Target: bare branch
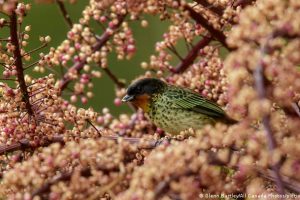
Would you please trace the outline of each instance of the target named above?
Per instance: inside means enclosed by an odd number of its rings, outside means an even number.
[[[264,45],[261,46],[260,53],[261,54],[256,68],[254,72],[255,84],[259,99],[263,100],[267,98],[265,86],[264,81],[265,83],[264,69],[263,64],[264,66],[263,58],[268,52],[269,44],[270,40],[277,36],[275,35],[277,34],[271,34]],[[271,115],[264,115],[262,119],[262,123],[265,130],[265,132],[268,144],[268,148],[271,154],[276,148],[276,142],[271,129],[270,116]],[[284,194],[284,185],[280,175],[280,165],[281,164],[277,163],[272,165],[272,169],[274,173],[275,177],[275,181],[277,186],[277,190],[279,194]]]
[[[112,35],[112,33],[110,31],[106,30],[100,37],[96,43],[92,48],[92,53],[93,53],[101,49],[111,37]],[[80,61],[75,63],[68,71],[73,71],[80,72],[86,63],[86,58],[84,58]],[[68,85],[72,79],[69,76],[67,71],[66,73],[61,81],[60,86],[61,91],[63,91]],[[120,26],[123,21],[125,17],[125,15],[123,15],[119,17],[118,22],[112,29],[114,32]]]
[[[1,155],[19,150],[29,149],[32,148],[43,147],[48,146],[53,143],[60,143],[64,144],[65,143],[64,136],[62,135],[54,135],[56,136],[51,136],[45,139],[43,143],[42,143],[38,146],[32,146],[29,139],[23,139],[18,142],[14,143],[10,145],[1,145],[0,148],[0,155]],[[126,141],[132,144],[136,144],[138,145],[140,149],[152,149],[162,144],[170,143],[169,142],[168,138],[164,138],[157,140],[152,139],[146,140],[141,139],[143,138],[139,138],[123,137],[116,135],[101,135],[99,130],[93,125],[91,126],[99,133],[101,138],[115,141],[122,140]]]
[[[13,11],[10,17],[10,31],[11,39],[12,43],[14,46],[15,47],[13,52],[14,56],[17,73],[17,77],[20,87],[20,89],[23,95],[23,100],[25,103],[26,108],[29,115],[34,116],[34,112],[30,103],[29,96],[29,92],[28,94],[26,83],[24,77],[22,57],[20,51],[19,40],[18,35],[18,31],[17,16],[15,12],[16,11]]]
[[[185,71],[194,61],[196,59],[200,49],[204,48],[206,46],[211,42],[212,38],[213,37],[207,37],[205,36],[192,48],[186,56],[186,57],[182,59],[182,60],[175,68],[170,70],[174,73],[181,73]]]
[[[298,194],[300,194],[300,183],[296,181],[292,180],[289,178],[285,176],[282,176],[282,180],[286,189],[287,189]],[[264,170],[256,167],[256,170],[260,176],[272,181],[276,182],[277,177],[276,177],[272,171],[268,169],[269,170]]]
[[[190,15],[195,21],[206,29],[211,34],[213,38],[220,42],[224,47],[231,51],[234,50],[234,49],[228,46],[226,42],[226,37],[223,32],[216,29],[210,24],[209,24],[207,19],[204,18],[201,14],[197,13],[194,9],[187,5],[186,6],[185,4],[184,9],[188,11]]]
[[[56,4],[57,3],[61,13],[63,16],[65,21],[69,27],[70,28],[74,27],[73,26],[73,23],[70,17],[70,16],[67,11],[65,7],[64,2],[60,0],[56,0]]]
[[[0,155],[7,153],[30,148],[34,148],[33,147],[28,139],[23,139],[18,142],[10,145],[4,145],[0,146]],[[48,138],[41,146],[47,146],[53,143],[59,142],[60,143],[64,143],[64,141],[63,136],[59,135],[55,136],[53,136]]]
[[[61,181],[66,181],[70,180],[71,176],[72,176],[73,172],[65,172],[55,177],[51,180],[43,185],[43,186],[39,188],[32,193],[32,197],[37,196],[39,196],[45,193],[50,192],[51,186]],[[87,177],[91,176],[91,173],[90,168],[85,168],[80,171],[81,176]]]

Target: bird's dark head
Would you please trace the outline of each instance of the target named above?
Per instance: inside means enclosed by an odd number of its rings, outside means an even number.
[[[153,95],[158,93],[162,91],[162,90],[166,85],[167,84],[158,79],[152,78],[145,78],[137,81],[133,83],[129,86],[127,90],[127,94],[123,97],[122,101],[125,102],[131,102],[136,106],[141,108],[145,111],[147,111],[147,106]]]

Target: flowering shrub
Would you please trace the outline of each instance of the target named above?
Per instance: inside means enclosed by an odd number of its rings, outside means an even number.
[[[31,29],[30,25],[24,25],[23,20],[30,11],[31,5],[14,0],[0,1],[0,31],[9,30],[8,35],[0,34],[0,63],[2,70],[0,89],[0,163],[1,177],[0,198],[7,199],[191,199],[255,198],[257,194],[266,199],[277,198],[295,198],[300,192],[299,130],[300,126],[300,53],[300,2],[296,0],[216,0],[196,0],[192,1],[178,0],[90,0],[77,24],[72,22],[64,5],[75,1],[36,1],[57,3],[70,29],[64,41],[57,47],[51,47],[49,52],[39,53],[39,60],[33,61],[32,55],[52,43],[49,36],[40,37],[41,46],[31,50],[26,50]],[[119,104],[126,91],[125,83],[119,80],[109,68],[108,55],[114,52],[119,60],[130,59],[136,53],[135,40],[129,21],[141,21],[141,26],[149,26],[144,17],[147,13],[169,22],[169,28],[163,35],[163,40],[157,42],[149,59],[140,64],[146,73],[139,77],[157,77],[171,84],[190,88],[223,106],[228,114],[240,122],[233,125],[217,124],[213,127],[209,125],[200,130],[187,130],[173,137],[151,124],[139,109],[132,115],[124,113],[115,119],[107,108],[103,108],[102,113],[95,112],[92,108],[84,109],[76,107],[73,103],[80,101],[85,105],[92,96],[93,80],[106,75],[113,81],[116,87],[115,104]],[[183,41],[186,46],[185,56],[179,53],[176,46]],[[96,22],[103,26],[103,31],[95,31],[89,26]],[[48,74],[35,78],[30,76],[29,70]],[[62,71],[62,76],[54,76],[50,71]],[[66,94],[67,88],[71,93]]]

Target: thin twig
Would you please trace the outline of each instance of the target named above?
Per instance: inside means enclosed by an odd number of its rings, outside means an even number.
[[[17,79],[7,78],[0,78],[1,81],[19,81]]]
[[[101,67],[103,70],[108,76],[115,84],[118,88],[123,88],[125,87],[125,83],[121,82],[116,76],[116,75],[112,73],[112,71],[108,68],[107,67],[103,68]]]
[[[0,38],[0,41],[11,41],[11,39],[5,38]]]
[[[100,131],[99,131],[91,121],[87,119],[87,121],[86,119],[87,123],[91,125],[98,134],[100,138],[102,135]]]
[[[183,60],[182,56],[180,55],[176,49],[173,44],[168,44],[167,47],[173,54],[177,56],[179,60]]]
[[[73,26],[73,23],[70,17],[70,16],[67,11],[63,1],[59,0],[56,0],[56,2],[62,15],[63,15],[65,21],[69,27],[70,28],[74,27]]]
[[[26,70],[39,63],[39,61],[37,61],[33,63],[28,65],[29,66],[24,67],[24,70]]]
[[[29,55],[47,46],[48,43],[43,43],[42,45],[36,48],[31,50],[32,51],[29,51],[22,55],[23,57],[27,55]]]
[[[204,48],[206,46],[212,41],[212,37],[207,37],[205,36],[192,48],[186,56],[187,57],[183,58],[181,62],[173,69],[170,70],[174,73],[181,73],[185,71],[194,61],[196,59],[200,49]]]

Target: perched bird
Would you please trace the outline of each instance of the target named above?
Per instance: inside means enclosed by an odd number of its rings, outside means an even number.
[[[195,130],[203,128],[204,125],[209,124],[213,124],[217,122],[230,123],[235,123],[236,121],[229,118],[220,106],[195,92],[189,89],[183,88],[168,84],[158,79],[152,78],[144,78],[135,82],[128,87],[126,96],[123,97],[122,102],[130,102],[135,106],[141,108],[148,116],[152,122],[158,127],[171,134],[178,134],[182,131],[191,128],[195,129]]]

